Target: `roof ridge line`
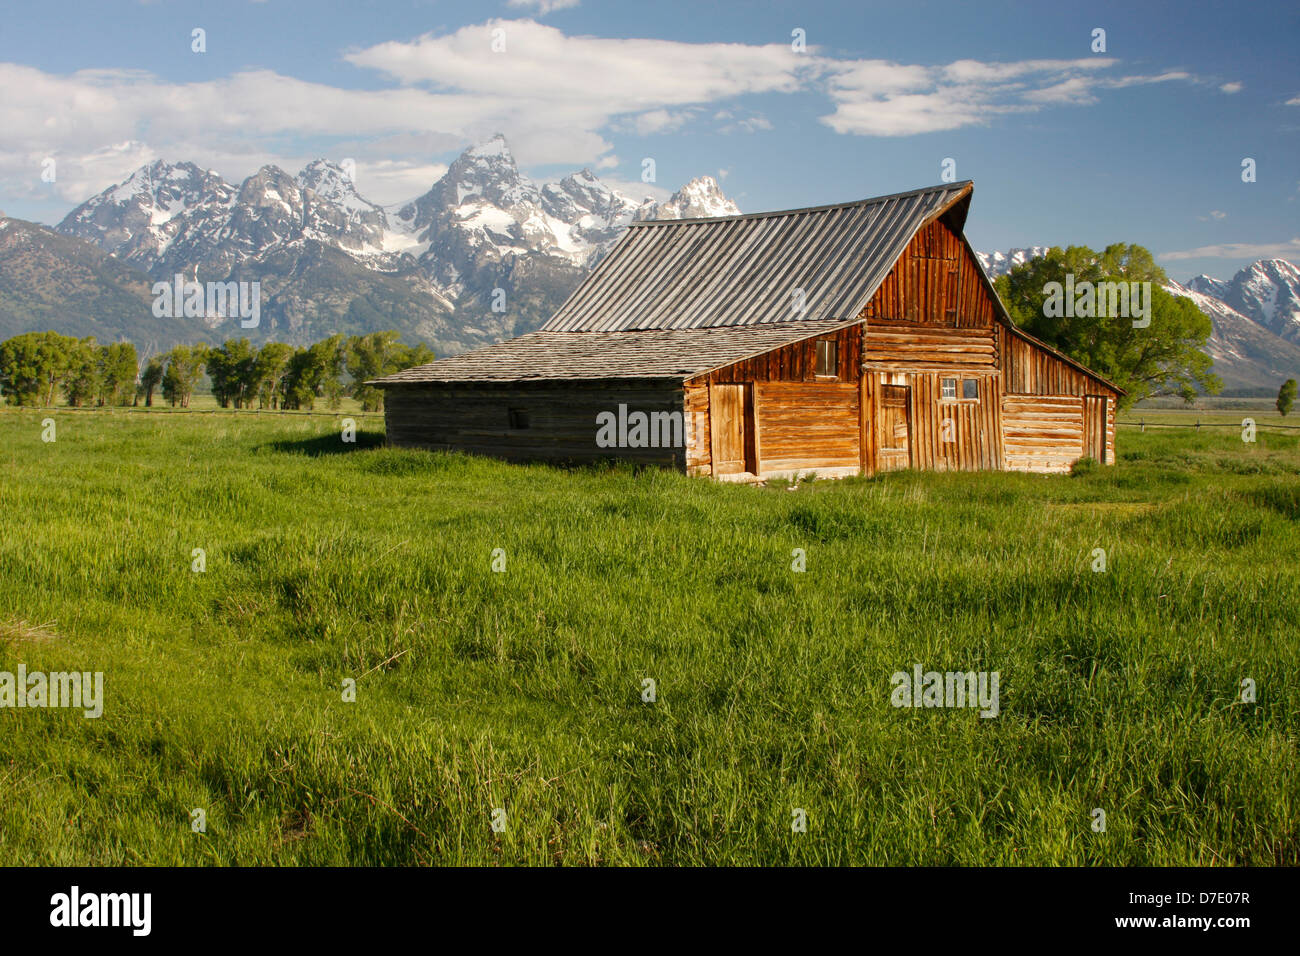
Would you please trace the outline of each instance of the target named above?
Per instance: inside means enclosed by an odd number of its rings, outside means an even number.
[[[657,227],[707,222],[712,223],[767,218],[869,205],[926,193],[943,191],[973,185],[973,180],[967,179],[846,202],[742,214],[730,216],[640,220],[629,222],[628,228]]]

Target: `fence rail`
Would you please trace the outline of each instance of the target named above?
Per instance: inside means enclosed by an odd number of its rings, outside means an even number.
[[[1146,422],[1142,420],[1136,421],[1117,421],[1116,425],[1140,427],[1143,432],[1148,427],[1193,428],[1199,431],[1202,428],[1227,428],[1240,429],[1243,425],[1238,422],[1202,422],[1198,420],[1192,423]],[[1288,430],[1295,430],[1300,429],[1300,425],[1288,425],[1264,422],[1255,422],[1256,429],[1269,428]]]

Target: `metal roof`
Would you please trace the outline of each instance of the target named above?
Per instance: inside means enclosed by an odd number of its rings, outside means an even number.
[[[533,332],[507,341],[406,370],[366,383],[390,386],[410,383],[501,382],[621,379],[684,379],[757,355],[788,343],[845,327],[844,321],[799,322],[796,328],[787,323],[725,328],[598,332]]]
[[[542,329],[543,333],[665,329],[692,329],[853,319],[860,313],[918,230],[970,192],[969,180],[844,204],[720,218],[645,221],[634,224]],[[802,290],[804,311],[795,311],[796,290]]]

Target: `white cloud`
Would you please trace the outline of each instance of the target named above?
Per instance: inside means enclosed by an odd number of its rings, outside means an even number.
[[[1158,258],[1171,261],[1206,258],[1244,259],[1292,258],[1300,256],[1300,236],[1284,242],[1256,244],[1244,243],[1232,243],[1206,246],[1185,250],[1161,253]]]
[[[544,16],[554,11],[574,8],[580,5],[580,0],[507,0],[507,6],[518,9],[531,9],[536,10],[538,14]]]
[[[1300,94],[1286,101],[1285,105],[1292,106],[1300,106]]]
[[[688,121],[695,113],[690,110],[671,111],[663,109],[656,109],[639,114],[633,118],[631,126],[638,135],[644,136],[669,132],[678,129]]]
[[[836,109],[822,120],[837,132],[877,136],[905,136],[986,124],[993,116],[1037,111],[1050,106],[1083,106],[1095,103],[1101,90],[1151,83],[1195,79],[1189,74],[1177,70],[1151,76],[1108,77],[1103,74],[1118,62],[1111,58],[1092,57],[1070,60],[1031,60],[997,63],[963,60],[940,66],[923,66],[876,60],[848,62],[825,61],[829,77],[826,87]]]
[[[786,44],[692,43],[650,39],[621,39],[567,35],[556,28],[530,21],[492,21],[444,35],[427,34],[411,42],[391,41],[345,55],[347,62],[377,71],[407,85],[421,84],[440,89],[456,89],[470,94],[511,96],[545,103],[548,109],[594,110],[610,115],[641,112],[651,108],[701,103],[750,93],[793,92],[802,87],[800,78],[809,68],[809,59],[793,53]],[[492,52],[494,30],[504,31],[505,50]]]
[[[1244,87],[1244,83],[1237,81],[1223,83],[1219,88],[1221,91],[1227,94],[1234,94],[1241,91]]]
[[[1222,220],[1227,218],[1227,214],[1225,212],[1218,210],[1211,210],[1207,216],[1197,216],[1198,220],[1202,221],[1217,220]]]
[[[699,43],[570,35],[548,25],[526,20],[499,20],[347,52],[343,60],[390,82],[377,88],[347,89],[257,68],[214,79],[176,83],[139,70],[85,70],[58,75],[14,63],[0,64],[0,87],[25,94],[0,98],[0,175],[9,196],[49,196],[49,187],[39,183],[42,158],[58,159],[58,195],[78,202],[154,158],[194,160],[235,181],[272,161],[294,172],[294,160],[321,154],[352,157],[373,175],[360,183],[362,193],[376,202],[395,202],[426,189],[439,168],[428,159],[503,131],[524,167],[545,164],[610,168],[617,163],[608,134],[663,135],[711,116],[719,133],[771,130],[773,123],[740,99],[763,94],[803,93],[827,97],[833,109],[821,121],[842,134],[904,136],[986,123],[995,116],[1094,102],[1102,89],[1191,78],[1182,72],[1107,78],[1117,61],[1105,58],[988,62],[961,60],[938,66],[829,58],[817,50],[795,54],[787,44]],[[505,52],[492,52],[492,30],[505,30]],[[561,9],[542,0],[529,8]]]

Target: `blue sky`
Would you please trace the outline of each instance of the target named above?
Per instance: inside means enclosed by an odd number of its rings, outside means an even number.
[[[1203,272],[1225,278],[1257,257],[1300,259],[1300,5],[1293,3],[779,3],[565,0],[334,2],[45,1],[7,5],[0,28],[0,210],[51,224],[75,205],[154,158],[195,161],[236,182],[270,161],[295,171],[313,157],[355,159],[358,190],[376,202],[395,203],[423,192],[461,149],[500,130],[529,174],[548,179],[587,165],[603,179],[639,194],[643,158],[656,160],[656,189],[670,191],[696,175],[714,175],[745,212],[844,201],[937,183],[945,158],[977,186],[967,234],[982,251],[1035,244],[1137,242],[1150,247],[1175,280]],[[192,52],[192,29],[206,30],[206,53]],[[1256,182],[1243,183],[1241,163],[1255,159]],[[1094,28],[1105,29],[1106,52],[1092,51]],[[46,158],[55,159],[55,182],[41,181]],[[794,30],[805,31],[807,50],[792,50]],[[492,51],[493,30],[503,30],[504,50]]]

